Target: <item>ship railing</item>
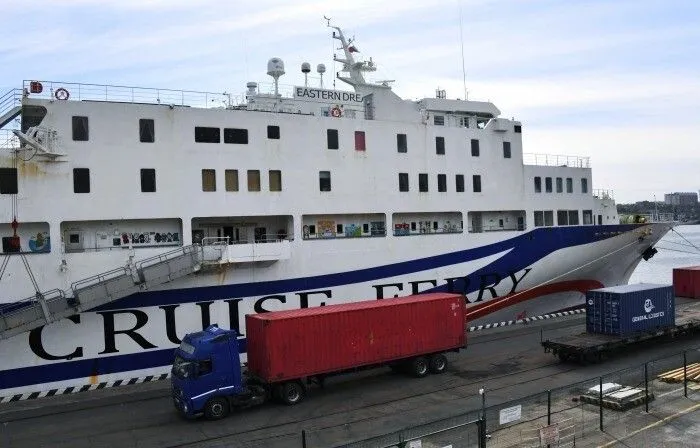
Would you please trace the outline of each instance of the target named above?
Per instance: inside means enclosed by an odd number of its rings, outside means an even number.
[[[32,93],[30,83],[38,82],[25,80],[23,84],[24,90],[30,98],[55,99],[62,94],[61,99],[66,97],[64,92],[56,92],[60,89],[64,89],[67,94],[67,100],[90,101],[102,101],[172,105],[209,108],[228,108],[243,104],[245,99],[244,95],[236,95],[225,92],[221,93],[211,92],[154,88],[77,83],[54,81],[40,81],[42,88],[41,93]]]
[[[585,168],[590,168],[590,157],[549,154],[525,153],[523,155],[523,161],[525,165],[546,166],[564,167]]]
[[[592,192],[593,197],[600,199],[607,200],[614,200],[614,194],[613,190],[603,189],[593,189]]]
[[[519,225],[515,224],[517,225],[501,226],[496,225],[492,226],[468,226],[468,233],[481,233],[486,232],[509,231],[521,231],[525,230],[525,225]]]
[[[26,313],[30,307],[34,308],[35,319],[40,319],[44,317],[37,295],[36,294],[32,296],[12,303],[0,304],[0,318],[4,319],[20,313]],[[65,293],[60,289],[52,289],[41,294],[49,309],[53,308],[53,304],[66,299]]]

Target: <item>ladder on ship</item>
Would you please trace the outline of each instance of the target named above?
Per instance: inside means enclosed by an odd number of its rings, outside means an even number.
[[[132,264],[83,279],[73,283],[67,292],[57,288],[46,292],[38,292],[32,297],[16,302],[0,305],[0,339],[5,339],[31,330],[69,316],[83,312],[128,296],[166,283],[202,270],[206,266],[218,266],[227,262],[222,258],[223,250],[217,245],[203,245],[196,244],[182,247]]]

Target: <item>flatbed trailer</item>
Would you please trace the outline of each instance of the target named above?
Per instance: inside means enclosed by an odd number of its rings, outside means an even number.
[[[608,355],[618,351],[628,349],[643,343],[655,343],[688,336],[700,333],[700,301],[695,301],[676,307],[676,325],[674,326],[647,332],[641,332],[626,336],[619,336],[584,332],[579,334],[568,335],[552,339],[544,339],[540,342],[546,353],[551,353],[559,358],[563,362],[593,363],[602,361]]]

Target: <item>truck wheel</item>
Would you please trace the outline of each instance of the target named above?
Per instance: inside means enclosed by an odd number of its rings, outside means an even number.
[[[447,358],[442,354],[435,354],[430,358],[429,365],[430,371],[435,374],[440,374],[445,372],[447,368]]]
[[[216,420],[221,419],[225,417],[229,414],[230,408],[228,401],[224,398],[220,397],[214,397],[207,402],[204,409],[205,417],[210,420]]]
[[[416,357],[411,360],[409,372],[415,377],[420,378],[425,377],[429,372],[429,363],[425,357]]]
[[[305,392],[303,385],[297,381],[289,381],[291,382],[284,383],[279,390],[280,398],[283,403],[289,405],[293,405],[297,404],[303,400]]]

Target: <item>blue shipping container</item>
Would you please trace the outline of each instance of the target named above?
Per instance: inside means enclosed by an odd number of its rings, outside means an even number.
[[[620,336],[627,336],[636,333],[657,330],[675,326],[675,298],[672,285],[646,284],[633,284],[592,290],[586,292],[586,328],[589,333],[599,333]]]

